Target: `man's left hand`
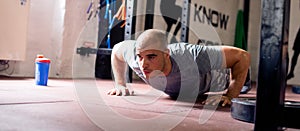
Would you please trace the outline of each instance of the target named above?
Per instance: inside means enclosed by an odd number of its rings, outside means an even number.
[[[231,98],[225,95],[211,95],[213,96],[209,96],[205,101],[204,100],[202,104],[210,105],[214,105],[212,106],[219,104],[221,101],[222,103],[222,105],[223,107],[227,105],[231,105]]]

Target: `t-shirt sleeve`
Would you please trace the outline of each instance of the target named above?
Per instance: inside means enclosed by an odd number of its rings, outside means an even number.
[[[145,81],[145,79],[142,73],[142,72],[139,67],[137,59],[137,55],[135,55],[136,51],[135,53],[135,45],[136,41],[134,40],[128,40],[124,42],[124,46],[121,47],[123,47],[125,51],[123,52],[123,56],[125,61],[134,72],[141,78]]]
[[[198,70],[200,74],[204,74],[211,71],[212,70],[225,69],[226,67],[225,60],[225,56],[221,46],[211,46],[199,45],[184,43],[180,43],[178,44],[170,45],[169,47],[171,50],[171,55],[174,57],[185,58],[187,59],[181,60],[188,62],[189,56],[192,56],[198,67]],[[187,57],[183,57],[184,54]]]
[[[134,59],[135,55],[135,41],[131,40],[125,40],[127,41],[123,41],[122,46],[122,47],[124,51],[123,52],[123,57],[127,64],[128,63],[130,67],[131,61],[135,60]]]
[[[225,69],[226,67],[226,62],[224,53],[221,46],[206,46],[205,49],[206,47],[206,52],[208,56],[209,62],[210,60],[210,65],[212,70],[217,69]]]

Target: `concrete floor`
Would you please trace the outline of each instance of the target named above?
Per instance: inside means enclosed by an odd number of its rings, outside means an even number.
[[[33,78],[13,78],[1,77],[0,80],[0,130],[35,131],[80,131],[119,130],[140,130],[152,131],[156,130],[160,131],[171,130],[177,131],[186,130],[192,131],[194,130],[217,131],[250,131],[254,129],[254,124],[236,120],[231,117],[230,107],[218,107],[215,111],[214,109],[208,110],[208,107],[204,106],[198,102],[195,103],[171,100],[164,94],[155,90],[140,82],[134,82],[128,85],[135,90],[135,95],[123,97],[106,95],[106,92],[114,86],[112,80],[90,79],[49,79],[48,86],[36,86]],[[287,93],[286,98],[290,100],[300,100],[300,95],[292,93],[287,87]],[[255,97],[255,87],[248,93],[240,97]],[[297,129],[286,129],[289,130],[299,130]]]

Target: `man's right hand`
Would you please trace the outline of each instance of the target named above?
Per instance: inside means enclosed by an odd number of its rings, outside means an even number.
[[[107,94],[110,95],[114,95],[119,96],[123,95],[124,96],[133,95],[134,91],[132,90],[130,90],[126,87],[122,86],[118,85],[120,86],[117,86],[109,91],[108,92]]]

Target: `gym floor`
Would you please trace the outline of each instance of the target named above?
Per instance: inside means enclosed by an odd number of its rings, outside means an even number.
[[[231,117],[230,107],[219,107],[215,110],[209,110],[198,102],[195,103],[191,102],[177,101],[169,99],[168,96],[154,90],[140,81],[135,81],[130,85],[135,91],[135,96],[125,96],[127,97],[109,96],[105,93],[113,87],[113,81],[100,79],[48,79],[48,86],[39,86],[35,85],[34,78],[20,78],[0,77],[0,120],[0,130],[4,130],[33,131],[37,130],[50,131],[81,131],[118,130],[181,130],[230,131],[250,131],[254,129],[254,124],[237,120]],[[300,95],[292,92],[289,85],[286,89],[286,100],[300,101]],[[252,83],[253,89],[247,94],[240,95],[240,97],[255,98],[256,94],[255,83]],[[287,130],[300,130],[298,129],[292,129],[288,128]],[[211,113],[211,116],[204,115]],[[204,120],[201,124],[200,120]]]

